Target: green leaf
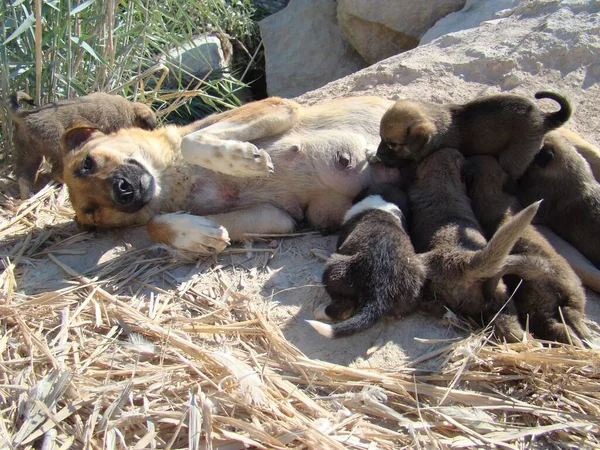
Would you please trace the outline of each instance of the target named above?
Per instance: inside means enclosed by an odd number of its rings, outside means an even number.
[[[35,23],[35,18],[33,14],[30,14],[18,28],[2,43],[5,45],[19,36],[31,28]]]
[[[87,52],[95,59],[99,62],[104,63],[105,63],[105,61],[97,55],[97,54],[92,48],[89,44],[82,39],[76,36],[71,36],[71,41],[82,48]]]
[[[70,15],[73,16],[83,11],[92,5],[97,0],[88,0],[75,7],[70,13]]]

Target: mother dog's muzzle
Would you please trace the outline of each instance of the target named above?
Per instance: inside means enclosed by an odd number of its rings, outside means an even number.
[[[154,195],[155,189],[155,182],[154,178],[142,165],[132,160],[118,167],[112,173],[108,180],[111,184],[110,189],[110,195],[113,202],[120,211],[127,213],[134,213],[138,211],[151,201]]]

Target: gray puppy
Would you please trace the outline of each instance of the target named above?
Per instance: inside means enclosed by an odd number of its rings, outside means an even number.
[[[487,241],[473,212],[463,184],[461,172],[464,158],[457,149],[441,149],[424,159],[417,167],[416,179],[409,192],[412,209],[411,234],[415,248],[427,265],[428,279],[424,288],[425,296],[443,302],[457,313],[465,315],[487,324],[495,317],[494,323],[495,331],[507,341],[520,341],[524,336],[524,332],[519,322],[514,304],[510,302],[506,287],[500,278],[504,270],[513,262],[509,254],[514,244],[531,221],[539,205],[532,205],[503,224],[491,238]]]
[[[525,173],[518,181],[518,195],[522,204],[526,205],[543,198],[544,202],[541,207],[539,216],[550,228],[576,248],[596,266],[600,267],[600,201],[600,188],[588,164],[565,137],[555,131],[545,137],[543,146]]]
[[[446,147],[456,148],[467,156],[478,154],[491,154],[497,156],[503,168],[516,179],[524,172],[541,146],[543,137],[547,132],[560,126],[568,120],[572,112],[571,106],[567,99],[556,93],[543,91],[535,94],[536,99],[549,98],[560,104],[560,110],[552,113],[545,113],[532,101],[522,96],[507,94],[501,94],[479,98],[462,105],[451,104],[446,106],[405,100],[399,101],[388,110],[382,118],[380,126],[381,143],[375,156],[386,165],[397,166],[412,162],[419,162],[436,150]]]
[[[331,319],[344,321],[331,325],[316,321],[308,321],[321,335],[331,338],[351,335],[369,328],[379,321],[384,315],[405,316],[417,309],[420,290],[425,278],[425,267],[415,253],[406,229],[407,224],[408,202],[406,196],[399,188],[392,185],[379,185],[365,190],[356,197],[354,206],[347,212],[340,234],[336,252],[332,254],[326,264],[322,281],[333,302],[319,308],[314,313],[316,319]]]
[[[60,139],[67,128],[78,122],[89,123],[105,133],[110,133],[122,128],[137,127],[151,130],[156,127],[156,117],[150,108],[144,104],[131,102],[120,96],[103,93],[96,93],[76,98],[57,101],[29,110],[20,108],[20,102],[25,101],[31,105],[35,105],[31,98],[22,91],[11,94],[9,111],[13,121],[14,163],[22,198],[27,198],[36,179],[37,172],[44,157],[52,166],[52,176],[61,182],[63,168]]]
[[[512,254],[523,256],[523,265],[515,269],[508,269],[504,280],[511,291],[515,291],[513,298],[522,324],[528,324],[528,328],[539,338],[577,345],[583,347],[582,339],[590,339],[590,333],[584,322],[584,312],[586,299],[584,290],[580,280],[564,258],[557,253],[552,246],[531,224],[524,231],[513,247]],[[476,156],[468,159],[463,169],[463,173],[474,212],[488,238],[494,234],[499,226],[508,221],[522,209],[514,193],[514,184],[495,158],[490,156]]]

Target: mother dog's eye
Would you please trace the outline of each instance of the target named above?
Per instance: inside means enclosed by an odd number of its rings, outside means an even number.
[[[83,161],[81,165],[80,172],[83,174],[88,174],[92,172],[95,167],[95,164],[93,159],[89,156],[87,156]]]

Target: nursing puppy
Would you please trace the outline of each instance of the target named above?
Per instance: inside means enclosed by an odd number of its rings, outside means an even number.
[[[337,249],[327,262],[323,276],[323,283],[332,300],[331,304],[318,308],[314,314],[317,319],[344,320],[333,325],[311,320],[307,321],[322,335],[331,338],[351,335],[369,328],[379,321],[383,315],[403,316],[412,313],[417,307],[420,290],[425,278],[425,267],[415,253],[406,229],[407,225],[408,201],[405,194],[396,186],[388,184],[368,188],[358,195],[352,208],[346,213],[339,237]]]
[[[541,205],[539,216],[552,230],[575,247],[596,266],[600,267],[600,210],[600,188],[588,164],[564,136],[553,131],[546,136],[542,147],[525,173],[518,181],[518,196],[522,204],[526,205],[543,198],[545,202]]]
[[[522,256],[524,265],[516,270],[508,269],[504,280],[511,291],[516,290],[513,297],[522,324],[527,324],[530,331],[539,338],[577,345],[583,347],[582,339],[590,339],[590,334],[584,322],[585,294],[581,282],[568,263],[532,225],[525,228],[513,247],[512,254]],[[516,196],[508,192],[515,186],[495,158],[490,156],[475,156],[466,161],[463,172],[474,212],[487,238],[493,236],[499,226],[514,217],[521,208]],[[524,281],[518,286],[521,279]]]
[[[21,197],[26,198],[30,195],[32,186],[36,179],[37,172],[44,157],[52,166],[52,176],[62,182],[63,165],[60,139],[67,128],[78,122],[86,122],[107,133],[123,128],[138,127],[151,130],[156,127],[156,117],[149,107],[141,103],[130,102],[121,96],[97,93],[47,104],[31,110],[21,109],[20,101],[36,106],[33,100],[22,91],[11,94],[9,111],[13,120],[14,130],[13,137],[15,170],[19,183]]]
[[[423,259],[427,268],[428,280],[424,288],[425,296],[442,301],[456,312],[488,323],[496,316],[494,323],[496,333],[508,341],[520,341],[525,333],[519,323],[513,303],[508,301],[509,297],[506,286],[498,279],[512,259],[509,254],[514,244],[533,218],[539,205],[535,203],[502,225],[488,243],[471,208],[461,176],[461,169],[465,159],[456,149],[441,149],[427,157],[417,166],[416,179],[409,192],[409,196],[412,208],[411,235],[416,250]],[[496,315],[505,304],[504,310]]]
[[[418,162],[433,152],[441,148],[448,147],[459,149],[464,155],[487,154],[497,155],[502,166],[512,177],[518,178],[530,163],[541,146],[544,135],[567,121],[572,113],[569,101],[556,93],[543,91],[535,94],[536,99],[549,98],[560,104],[560,110],[552,113],[543,113],[533,101],[521,96],[508,94],[501,94],[479,98],[462,105],[453,104],[445,106],[435,104],[405,100],[399,101],[384,114],[380,126],[381,143],[375,156],[385,164],[391,166],[403,165],[409,162]]]

